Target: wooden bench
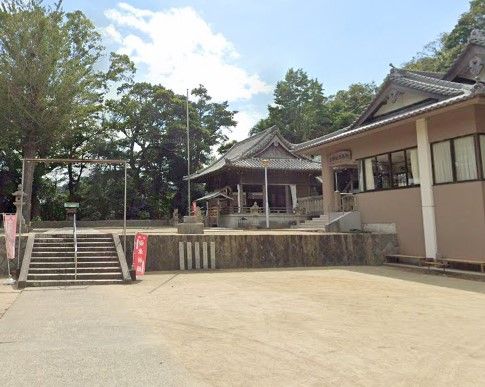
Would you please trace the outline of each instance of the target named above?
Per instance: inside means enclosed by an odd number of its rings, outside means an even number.
[[[422,262],[426,261],[427,258],[422,256],[403,255],[401,254],[394,254],[386,256],[387,261],[391,263],[401,263],[401,260],[410,261],[416,261],[420,267],[421,265],[422,267]]]
[[[476,265],[480,267],[480,271],[485,274],[485,261],[475,260],[460,259],[450,258],[444,258],[439,260],[440,261],[445,263],[449,265],[449,263],[460,263],[470,265]]]
[[[417,263],[417,265],[421,267],[424,266],[428,267],[429,270],[431,270],[431,267],[442,268],[444,272],[449,265],[446,261],[440,260],[434,260],[434,259],[421,256],[417,256],[396,254],[386,256],[388,263],[401,263],[401,260],[409,261],[413,261]]]
[[[423,262],[422,260],[422,265],[427,266],[429,271],[430,269],[431,271],[431,267],[442,268],[445,273],[447,267],[449,267],[449,264],[446,262],[442,260],[424,260]]]

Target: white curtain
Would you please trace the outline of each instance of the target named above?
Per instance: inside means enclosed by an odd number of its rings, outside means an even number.
[[[371,190],[375,189],[375,185],[373,169],[373,159],[369,158],[364,160],[365,164],[365,174],[366,190]]]
[[[409,150],[408,151],[408,156],[410,160],[412,177],[413,178],[409,179],[409,184],[420,184],[419,169],[419,165],[418,158],[417,149],[411,149]]]
[[[474,137],[462,137],[454,140],[455,162],[456,172],[456,176],[458,181],[472,180],[477,179],[477,172],[475,152]]]
[[[363,162],[362,160],[358,162],[358,167],[359,185],[359,192],[363,192],[364,190],[364,181],[363,166]]]
[[[435,178],[435,183],[442,183],[449,182],[453,181],[452,165],[451,154],[450,141],[445,141],[443,142],[433,144],[433,158]]]

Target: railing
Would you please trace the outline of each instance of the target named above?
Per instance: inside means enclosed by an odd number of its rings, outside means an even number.
[[[73,229],[74,249],[74,253],[75,275],[75,280],[77,280],[77,256],[78,252],[77,237],[76,215],[74,212],[73,217]]]
[[[347,212],[356,211],[357,209],[357,205],[354,194],[350,193],[341,193],[337,191],[335,193],[335,202],[337,206],[337,211],[340,212]]]
[[[232,212],[229,211],[225,212],[221,212],[221,214],[249,214],[254,213],[263,214],[265,213],[265,209],[266,208],[262,207],[242,206],[240,213],[238,207],[234,207],[232,208]],[[269,210],[270,214],[282,214],[291,213],[291,211],[288,211],[286,207],[270,207]]]
[[[305,214],[312,215],[319,215],[323,214],[323,196],[314,196],[304,197],[298,198],[298,206]]]

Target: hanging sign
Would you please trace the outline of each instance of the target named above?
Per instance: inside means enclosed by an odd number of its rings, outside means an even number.
[[[133,266],[136,271],[136,276],[141,277],[144,275],[146,266],[147,247],[148,235],[140,233],[136,233],[134,241],[133,258]]]
[[[16,214],[3,214],[4,230],[5,234],[6,250],[7,259],[12,260],[15,258],[15,249],[16,231],[16,227],[17,223]]]
[[[352,157],[351,152],[350,150],[341,150],[330,155],[328,159],[329,164],[333,165],[337,165],[350,162],[352,161]]]

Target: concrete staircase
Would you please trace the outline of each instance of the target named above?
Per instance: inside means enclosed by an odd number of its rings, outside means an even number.
[[[360,218],[360,213],[357,211],[353,211],[349,212],[333,212],[329,214],[320,215],[319,217],[313,218],[293,227],[297,229],[307,229],[322,230],[328,232],[347,232],[355,230],[360,230],[362,226]]]
[[[331,216],[334,217],[334,214],[340,214],[338,213],[331,213],[333,214],[328,214],[320,215],[319,217],[315,217],[310,220],[305,221],[296,226],[294,226],[294,228],[301,229],[316,229],[325,230],[327,225],[330,223]]]
[[[37,234],[33,243],[25,286],[33,287],[48,286],[84,285],[105,284],[118,284],[124,282],[120,260],[112,234],[78,234],[77,275],[75,273],[74,239],[72,234]]]

